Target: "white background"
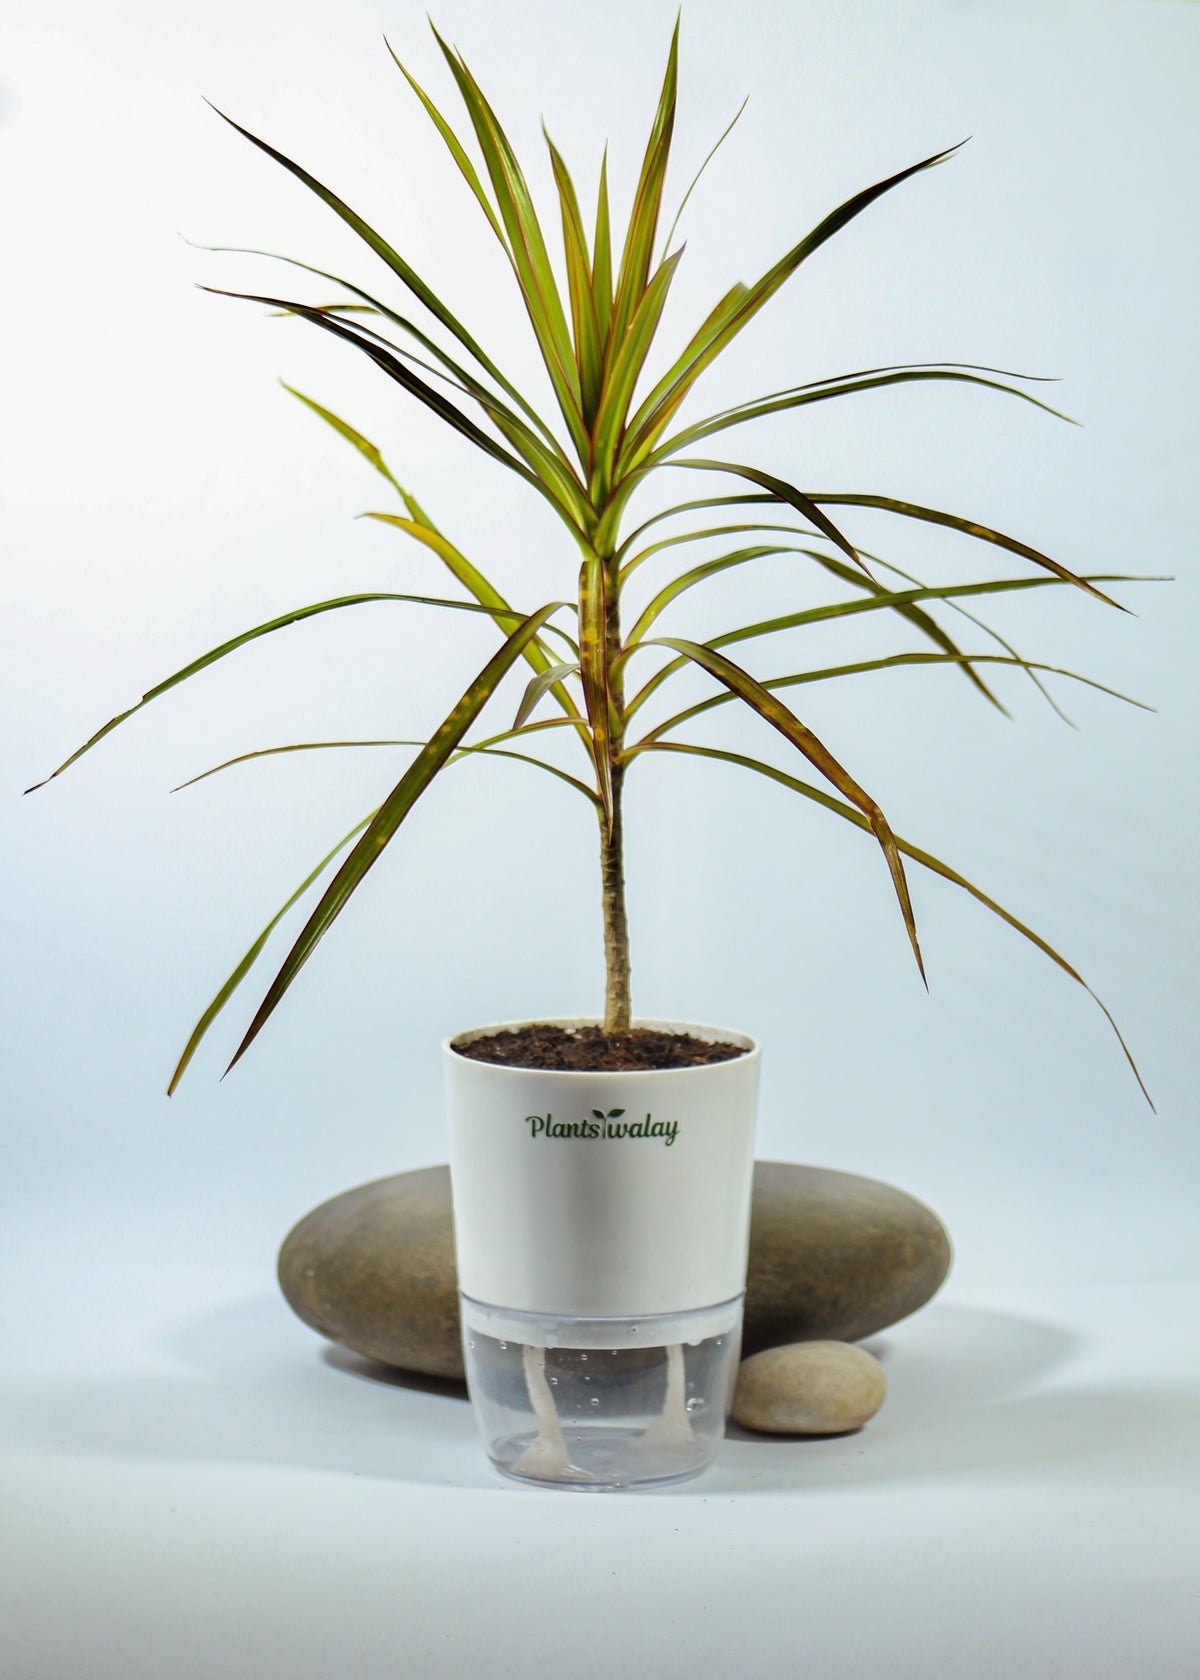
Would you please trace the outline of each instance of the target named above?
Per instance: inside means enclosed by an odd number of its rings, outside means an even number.
[[[583,801],[524,767],[475,761],[453,769],[423,801],[242,1065],[217,1079],[272,971],[263,959],[169,1105],[162,1088],[194,1018],[253,937],[325,849],[393,784],[403,760],[391,752],[298,755],[241,767],[178,794],[175,783],[238,751],[291,740],[421,734],[439,720],[496,643],[483,621],[402,607],[360,608],[279,633],[156,702],[48,789],[19,798],[101,722],[210,645],[293,606],[358,589],[446,590],[434,558],[354,513],[389,504],[382,480],[277,385],[285,377],[364,430],[455,541],[524,606],[572,591],[576,559],[542,506],[347,351],[303,325],[193,289],[305,285],[286,270],[184,244],[257,245],[385,286],[386,274],[331,214],[212,115],[201,94],[314,169],[394,241],[517,378],[533,377],[533,353],[496,245],[381,42],[383,32],[448,110],[454,93],[416,4],[63,2],[12,6],[0,73],[5,164],[2,743],[6,1243],[20,1268],[13,1310],[51,1343],[126,1306],[77,1283],[107,1265],[113,1289],[167,1267],[239,1268],[264,1300],[277,1240],[309,1205],[356,1181],[443,1158],[438,1039],[484,1020],[595,1011],[603,992],[594,835]],[[1069,730],[1018,674],[996,674],[1009,722],[948,669],[885,673],[792,692],[802,715],[882,803],[897,830],[967,873],[1062,950],[1112,1008],[1158,1105],[1150,1113],[1101,1014],[1078,986],[961,892],[911,871],[932,991],[920,987],[877,848],[834,818],[733,768],[659,756],[630,777],[628,866],[637,1010],[751,1029],[766,1045],[760,1153],[864,1172],[905,1185],[940,1211],[955,1241],[958,1292],[1161,1283],[1195,1274],[1196,765],[1197,149],[1200,7],[1161,0],[1008,5],[926,0],[723,6],[691,0],[684,18],[673,202],[746,92],[751,104],[690,201],[663,356],[736,278],[751,279],[851,192],[969,134],[961,154],[887,196],[803,267],[692,400],[692,417],[764,390],[858,367],[945,358],[1063,376],[1051,392],[1081,430],[997,394],[931,385],[858,396],[761,423],[728,448],[812,489],[892,493],[996,524],[1082,571],[1173,574],[1120,592],[1137,617],[1047,589],[983,610],[1028,656],[1081,671],[1158,708],[1153,714],[1060,681]],[[627,203],[675,15],[669,2],[460,4],[437,10],[501,111],[551,219],[539,115],[571,162],[587,202],[606,135],[617,204]],[[672,626],[701,634],[826,596],[782,559],[695,590]],[[1000,552],[905,522],[846,512],[850,533],[903,566],[934,577],[1002,575]],[[855,630],[755,653],[762,674],[885,651],[881,633]],[[765,728],[727,708],[704,738],[788,764]],[[1074,1523],[1117,1520],[1085,1483]],[[335,1419],[345,1374],[323,1367]],[[317,1352],[295,1327],[296,1369]]]

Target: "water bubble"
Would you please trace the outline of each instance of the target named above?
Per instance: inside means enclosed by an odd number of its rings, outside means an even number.
[[[581,1362],[586,1362],[588,1357],[587,1352],[580,1352],[579,1357]]]
[[[469,1339],[468,1344],[468,1350],[474,1350],[476,1345],[474,1339]]]
[[[705,1409],[706,1403],[702,1398],[694,1397],[687,1400],[685,1408],[689,1414],[697,1413]]]
[[[557,1376],[551,1375],[548,1380],[551,1386],[557,1386],[559,1380]]]
[[[723,1346],[724,1341],[724,1337],[716,1337],[716,1346]]]
[[[501,1339],[498,1344],[500,1350],[506,1351],[508,1346],[507,1341]]]
[[[610,1350],[611,1356],[615,1357],[619,1354],[617,1349]]]
[[[593,1397],[590,1402],[591,1408],[599,1408],[601,1402],[598,1397]]]

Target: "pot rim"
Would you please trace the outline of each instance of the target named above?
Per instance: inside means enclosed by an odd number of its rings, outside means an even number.
[[[688,1067],[632,1069],[555,1069],[524,1067],[482,1061],[461,1056],[454,1047],[457,1041],[466,1041],[536,1025],[572,1027],[602,1025],[601,1019],[595,1016],[560,1017],[545,1016],[493,1023],[461,1030],[443,1039],[441,1046],[444,1055],[490,1070],[497,1075],[594,1080],[601,1078],[608,1080],[655,1079],[707,1073],[715,1069],[742,1065],[761,1056],[761,1043],[751,1034],[710,1024],[660,1018],[636,1017],[632,1026],[677,1032],[686,1032],[710,1042],[732,1042],[744,1045],[743,1054],[718,1062],[703,1063]]]

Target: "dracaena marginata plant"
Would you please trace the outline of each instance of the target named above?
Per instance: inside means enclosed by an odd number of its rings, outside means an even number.
[[[558,410],[547,420],[398,250],[306,169],[236,123],[230,125],[311,191],[362,240],[390,274],[392,301],[306,262],[277,258],[339,290],[339,301],[312,303],[262,294],[225,293],[304,320],[362,353],[403,393],[547,502],[565,527],[570,598],[518,609],[397,481],[374,443],[310,397],[292,393],[366,457],[398,496],[403,510],[370,514],[438,555],[462,591],[455,599],[378,592],[351,594],[301,607],[239,634],[175,673],[98,731],[58,772],[151,700],[254,640],[318,614],[385,600],[491,616],[502,642],[428,740],[301,742],[243,753],[203,775],[265,754],[372,745],[420,748],[383,801],[325,856],[254,942],[199,1020],[170,1082],[173,1090],[204,1034],[259,956],[280,919],[344,855],[254,1015],[230,1067],[256,1038],[320,940],[440,771],[472,754],[501,756],[545,769],[593,805],[599,829],[606,984],[604,1027],[618,1034],[631,1026],[630,963],[623,868],[623,794],[629,768],[648,755],[679,752],[727,762],[772,780],[874,838],[881,849],[918,967],[925,975],[905,870],[906,859],[957,885],[1013,927],[1082,986],[1080,974],[1040,936],[944,862],[896,835],[874,798],[781,696],[804,685],[912,665],[939,665],[1003,712],[983,670],[1008,665],[1024,672],[1052,704],[1044,673],[1089,680],[1024,658],[962,603],[994,593],[1066,586],[1116,606],[1100,586],[1130,577],[1080,575],[1024,543],[976,521],[891,496],[802,488],[741,459],[713,458],[710,441],[758,418],[906,382],[947,381],[1006,393],[1057,414],[1001,370],[957,363],[884,366],[793,385],[680,426],[676,415],[709,367],[816,251],[884,194],[948,158],[957,146],[917,162],[843,202],[752,284],[735,283],[660,367],[650,362],[683,249],[659,234],[676,105],[678,24],[623,238],[613,236],[605,162],[601,164],[595,215],[586,222],[569,169],[547,135],[561,231],[561,285],[527,179],[494,110],[460,54],[434,33],[468,117],[483,172],[454,128],[393,52],[396,65],[442,139],[511,267]],[[859,548],[842,528],[843,511],[862,507],[947,528],[1027,563],[1020,575],[932,586]],[[671,607],[684,592],[730,569],[782,554],[796,562],[783,613],[698,641],[666,633]],[[919,646],[824,668],[754,676],[730,650],[785,631],[864,613],[885,614]],[[758,759],[682,737],[687,728],[726,703],[738,703],[788,742],[817,783]],[[669,470],[704,474],[702,494],[669,504],[630,526],[630,499]],[[506,675],[523,661],[532,671],[511,727],[473,738],[472,731]],[[692,666],[713,680],[712,696],[654,720],[651,704],[675,675]],[[641,593],[636,611],[625,613],[627,590],[696,543],[703,557]],[[576,738],[583,755],[572,771],[533,750],[556,728]],[[965,651],[937,614],[944,607],[989,638],[988,651]],[[804,600],[804,577],[834,578],[846,594],[833,604]]]

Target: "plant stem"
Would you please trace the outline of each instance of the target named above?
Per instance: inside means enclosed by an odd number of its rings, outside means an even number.
[[[624,880],[622,798],[624,767],[621,761],[624,743],[623,682],[621,673],[613,674],[613,666],[621,648],[618,569],[612,557],[606,558],[606,601],[605,654],[610,704],[610,744],[612,795],[611,817],[601,816],[601,851],[602,899],[606,971],[605,1032],[626,1033],[631,1029],[630,961]]]
[[[629,1032],[631,1023],[629,947],[623,871],[622,788],[622,770],[614,766],[613,779],[613,806],[611,823],[601,818],[601,849],[602,893],[606,971],[605,1031],[610,1033]]]

